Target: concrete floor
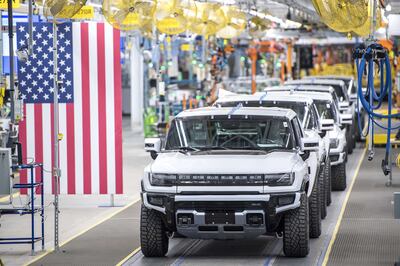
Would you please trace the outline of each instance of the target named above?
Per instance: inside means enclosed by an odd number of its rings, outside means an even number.
[[[124,120],[123,144],[124,176],[124,195],[119,195],[115,196],[115,205],[119,207],[106,207],[110,205],[110,196],[68,195],[60,196],[60,243],[62,243],[108,218],[129,204],[139,199],[140,193],[140,181],[143,169],[151,160],[150,156],[143,149],[143,137],[140,132],[142,130],[132,131],[129,127],[129,120]],[[30,233],[30,216],[7,215],[0,218],[0,237],[13,237],[28,236]],[[29,245],[0,245],[0,258],[6,266],[22,265],[34,259],[31,254]],[[54,209],[52,204],[53,200],[53,195],[45,195],[45,246],[46,250],[50,250],[53,246],[54,232]],[[24,196],[17,196],[14,200],[14,205],[20,205],[27,201]],[[36,214],[36,228],[39,229],[39,216]],[[37,250],[40,251],[40,244],[37,242]],[[36,257],[40,256],[44,252],[38,252]]]

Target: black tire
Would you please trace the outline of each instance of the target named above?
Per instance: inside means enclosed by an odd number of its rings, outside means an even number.
[[[331,194],[332,190],[331,181],[332,177],[331,176],[331,167],[330,158],[328,157],[325,164],[325,174],[326,182],[325,182],[327,199],[327,206],[330,206],[332,202]]]
[[[324,165],[320,170],[320,172],[318,176],[319,194],[320,200],[320,215],[321,219],[324,219],[327,215],[327,202],[326,185],[325,168],[326,166]]]
[[[141,208],[140,233],[141,247],[142,252],[145,257],[163,257],[168,251],[169,241],[166,228],[160,213],[154,210],[146,208],[143,204]]]
[[[283,246],[283,250],[285,255],[289,257],[304,257],[308,255],[310,247],[309,246],[309,217],[308,202],[307,195],[303,194],[301,198],[301,204],[299,208],[290,211],[285,214],[284,219]]]
[[[319,190],[321,189],[319,177],[316,180],[310,196],[308,200],[309,202],[309,224],[310,222],[309,228],[310,238],[318,238],[321,234],[321,197],[322,191]],[[323,189],[323,184],[322,187]]]
[[[350,154],[354,153],[353,152],[354,143],[353,142],[353,132],[352,132],[353,130],[351,126],[350,125],[347,129],[346,134],[347,149],[347,153]]]
[[[332,190],[337,191],[344,191],[346,188],[347,186],[346,165],[347,164],[343,163],[338,165],[332,166]]]

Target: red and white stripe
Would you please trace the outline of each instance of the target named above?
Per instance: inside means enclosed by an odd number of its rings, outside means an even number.
[[[63,139],[60,143],[59,155],[61,172],[60,187],[60,194],[123,194],[122,161],[122,110],[120,48],[120,32],[107,24],[99,23],[73,23],[73,57],[74,79],[74,103],[60,104],[59,121],[60,131],[63,135]],[[54,110],[52,104],[24,104],[25,118],[20,124],[20,137],[23,148],[24,162],[43,162],[46,171],[44,175],[46,193],[53,193],[53,183],[51,172],[54,164],[53,160],[53,114]],[[21,182],[26,182],[28,177],[26,172],[21,172]],[[26,189],[21,192],[26,194]]]

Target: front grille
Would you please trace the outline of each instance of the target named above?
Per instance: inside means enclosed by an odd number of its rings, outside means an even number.
[[[264,175],[260,174],[250,175],[231,175],[227,174],[223,175],[217,175],[214,174],[210,175],[178,175],[177,181],[177,185],[182,186],[205,185],[210,186],[244,186],[242,185],[250,186],[263,185]]]

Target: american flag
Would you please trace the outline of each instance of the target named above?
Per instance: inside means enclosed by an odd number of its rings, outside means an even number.
[[[122,114],[120,48],[120,32],[103,23],[84,23],[72,22],[57,25],[58,77],[63,82],[59,92],[59,124],[60,132],[63,136],[59,153],[61,173],[60,184],[60,194],[123,194],[122,171]],[[20,95],[24,102],[25,119],[20,123],[20,138],[23,148],[23,157],[26,162],[43,162],[45,170],[45,193],[53,192],[53,179],[50,172],[54,165],[53,152],[53,80],[53,27],[51,23],[35,23],[33,27],[33,52],[27,61],[18,63],[18,76]],[[17,23],[17,46],[22,47],[28,45],[28,23]],[[27,182],[27,173],[22,172],[20,182]],[[40,172],[36,172],[37,180]]]

